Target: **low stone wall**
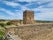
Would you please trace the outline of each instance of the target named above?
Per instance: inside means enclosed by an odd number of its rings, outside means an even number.
[[[38,25],[34,24],[33,25],[31,24],[27,24],[29,25],[24,25],[15,27],[7,28],[5,33],[6,37],[7,35],[10,31],[13,35],[17,35],[23,40],[44,40],[45,37],[45,40],[46,40],[47,35],[51,33],[53,30],[52,31],[53,25],[53,24],[36,24]],[[38,37],[39,37],[39,38],[38,39]]]

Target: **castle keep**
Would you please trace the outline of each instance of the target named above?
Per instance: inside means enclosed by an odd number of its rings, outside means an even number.
[[[23,12],[23,24],[34,24],[34,11],[30,11],[26,10]]]

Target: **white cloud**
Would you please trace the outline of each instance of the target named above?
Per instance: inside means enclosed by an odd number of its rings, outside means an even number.
[[[14,13],[10,11],[3,8],[0,8],[1,11],[5,12],[10,15],[13,16],[14,16]]]
[[[1,15],[0,14],[0,19],[2,19],[7,18],[5,16]]]
[[[3,8],[0,8],[0,10],[6,13],[11,16],[16,16],[14,17],[20,16],[21,12],[19,11],[17,11],[14,13],[10,11]]]
[[[20,7],[23,9],[20,9],[24,11],[25,10],[31,10],[25,6]]]
[[[15,1],[19,2],[18,1],[22,2],[26,1],[24,2],[31,2],[29,4],[23,6],[13,1],[14,2],[4,1],[3,3],[9,6],[14,7],[20,6],[21,8],[21,10],[16,10],[18,11],[14,10],[17,12],[14,13],[10,11],[3,8],[1,9],[0,7],[0,11],[1,10],[5,12],[10,15],[12,15],[11,18],[14,19],[12,18],[16,19],[17,18],[22,19],[22,15],[24,14],[22,14],[24,10],[32,10],[37,11],[41,11],[41,13],[37,13],[37,15],[35,12],[35,19],[38,20],[50,20],[48,19],[53,20],[53,8],[44,8],[44,5],[42,5],[37,8],[35,8],[31,9],[26,6],[28,6],[34,4],[32,2],[38,2],[38,4],[40,4],[50,2],[50,3],[46,5],[46,6],[50,7],[48,6],[53,7],[53,0],[15,0]]]
[[[22,10],[34,10],[34,11],[39,11],[43,13],[39,13],[37,14],[35,13],[35,18],[36,20],[53,20],[53,9],[50,8],[43,8],[44,7],[44,5],[39,6],[38,8],[30,9],[26,7],[26,6],[33,4],[33,3],[31,3],[25,6],[22,6]],[[49,5],[50,7],[51,5],[53,6],[52,3],[49,3],[47,6]],[[45,3],[51,0],[48,0],[48,1],[45,0],[45,1],[43,1],[42,3],[45,2]],[[41,2],[41,0],[40,1]],[[40,3],[40,4],[42,4]]]
[[[44,8],[41,6],[38,8],[33,10],[38,11],[42,12],[41,13],[35,14],[35,15],[36,18],[34,19],[39,20],[51,20],[52,22],[53,18],[53,7],[52,9],[50,8]]]
[[[26,2],[33,2],[38,0],[15,0],[15,1]]]
[[[2,11],[8,14],[9,15],[10,15],[8,18],[4,16],[0,16],[0,17],[6,19],[4,18],[9,19],[22,19],[23,16],[21,15],[23,15],[21,10],[20,10],[15,11],[15,13],[12,12],[3,8],[0,8],[0,11]]]
[[[53,0],[13,0],[16,2],[20,1],[21,2],[38,2],[39,4],[51,1],[53,1]]]
[[[20,5],[19,4],[14,2],[4,1],[2,2],[7,5],[12,7],[16,7]]]
[[[53,20],[53,12],[51,12],[45,13],[47,12],[43,13],[37,14],[38,15],[34,17],[37,17],[34,19],[39,20],[51,20],[49,21]]]
[[[51,2],[47,5],[47,7],[51,7],[49,8],[53,7],[53,1]]]

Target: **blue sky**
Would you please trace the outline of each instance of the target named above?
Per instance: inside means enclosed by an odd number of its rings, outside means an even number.
[[[36,20],[40,20],[53,21],[53,0],[0,0],[0,19],[23,19],[23,11],[28,10],[33,10],[34,12],[34,19]]]

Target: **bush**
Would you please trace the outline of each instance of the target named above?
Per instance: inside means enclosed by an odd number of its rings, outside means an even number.
[[[11,23],[9,22],[7,22],[7,25],[11,25]]]
[[[0,26],[3,27],[6,25],[4,23],[0,23]]]

